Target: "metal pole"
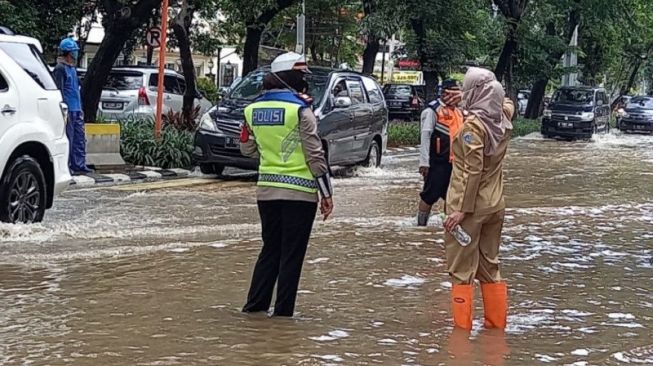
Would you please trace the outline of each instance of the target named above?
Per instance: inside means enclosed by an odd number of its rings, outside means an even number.
[[[168,0],[162,0],[161,15],[162,13],[161,24],[161,42],[159,52],[159,69],[157,91],[157,104],[155,124],[155,137],[158,141],[161,135],[162,119],[163,97],[164,85],[165,61],[168,23]]]
[[[383,47],[382,57],[381,74],[381,85],[385,84],[384,83],[385,71],[386,51],[387,44],[387,40],[384,40]]]
[[[216,80],[216,85],[219,90],[221,86],[221,54],[222,48],[220,47],[217,52],[217,61]]]

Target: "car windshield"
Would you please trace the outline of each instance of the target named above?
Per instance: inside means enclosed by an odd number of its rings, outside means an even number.
[[[635,97],[630,100],[627,106],[628,109],[653,109],[653,97]]]
[[[594,97],[594,92],[586,90],[563,89],[557,91],[554,97],[554,103],[569,104],[592,104]]]
[[[230,94],[230,97],[235,99],[250,100],[250,101],[261,95],[263,86],[263,80],[268,71],[260,70],[249,74],[237,84]],[[313,73],[306,76],[306,80],[309,86],[309,93],[314,100],[314,105],[319,105],[324,95],[324,94],[328,80],[328,72],[312,70]]]
[[[405,85],[390,85],[386,87],[385,94],[389,95],[408,96],[412,95],[412,90],[411,86]]]
[[[139,72],[134,72],[122,71],[118,72],[116,71],[112,71],[109,76],[104,86],[105,89],[128,90],[137,90],[143,86],[143,74]]]

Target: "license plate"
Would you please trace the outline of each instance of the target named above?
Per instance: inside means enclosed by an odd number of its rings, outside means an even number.
[[[638,130],[643,130],[647,127],[644,125],[634,125],[634,128]]]
[[[390,106],[395,107],[401,107],[402,105],[402,103],[400,102],[392,102],[391,101]]]
[[[239,139],[232,137],[225,137],[225,147],[230,148],[238,148],[239,146]]]
[[[574,126],[573,122],[559,122],[558,125],[559,127],[564,128],[573,128]]]
[[[109,109],[114,110],[123,109],[123,105],[125,105],[121,102],[103,102],[102,105],[103,109]]]

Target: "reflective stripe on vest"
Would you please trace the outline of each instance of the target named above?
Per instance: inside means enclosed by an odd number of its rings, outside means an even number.
[[[285,101],[273,100],[266,100],[253,103],[246,107],[244,112],[246,121],[255,138],[260,156],[258,186],[264,186],[290,189],[303,192],[312,193],[317,193],[317,184],[306,162],[299,133],[299,126],[301,105]]]

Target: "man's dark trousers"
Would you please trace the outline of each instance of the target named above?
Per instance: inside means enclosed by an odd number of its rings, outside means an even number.
[[[258,201],[258,206],[262,227],[263,247],[259,255],[254,271],[246,305],[243,309],[244,312],[251,312],[268,311],[271,303],[275,282],[277,282],[277,296],[274,309],[274,316],[293,316],[295,303],[302,267],[314,221],[317,208],[317,203],[302,201],[279,200],[277,201]]]

